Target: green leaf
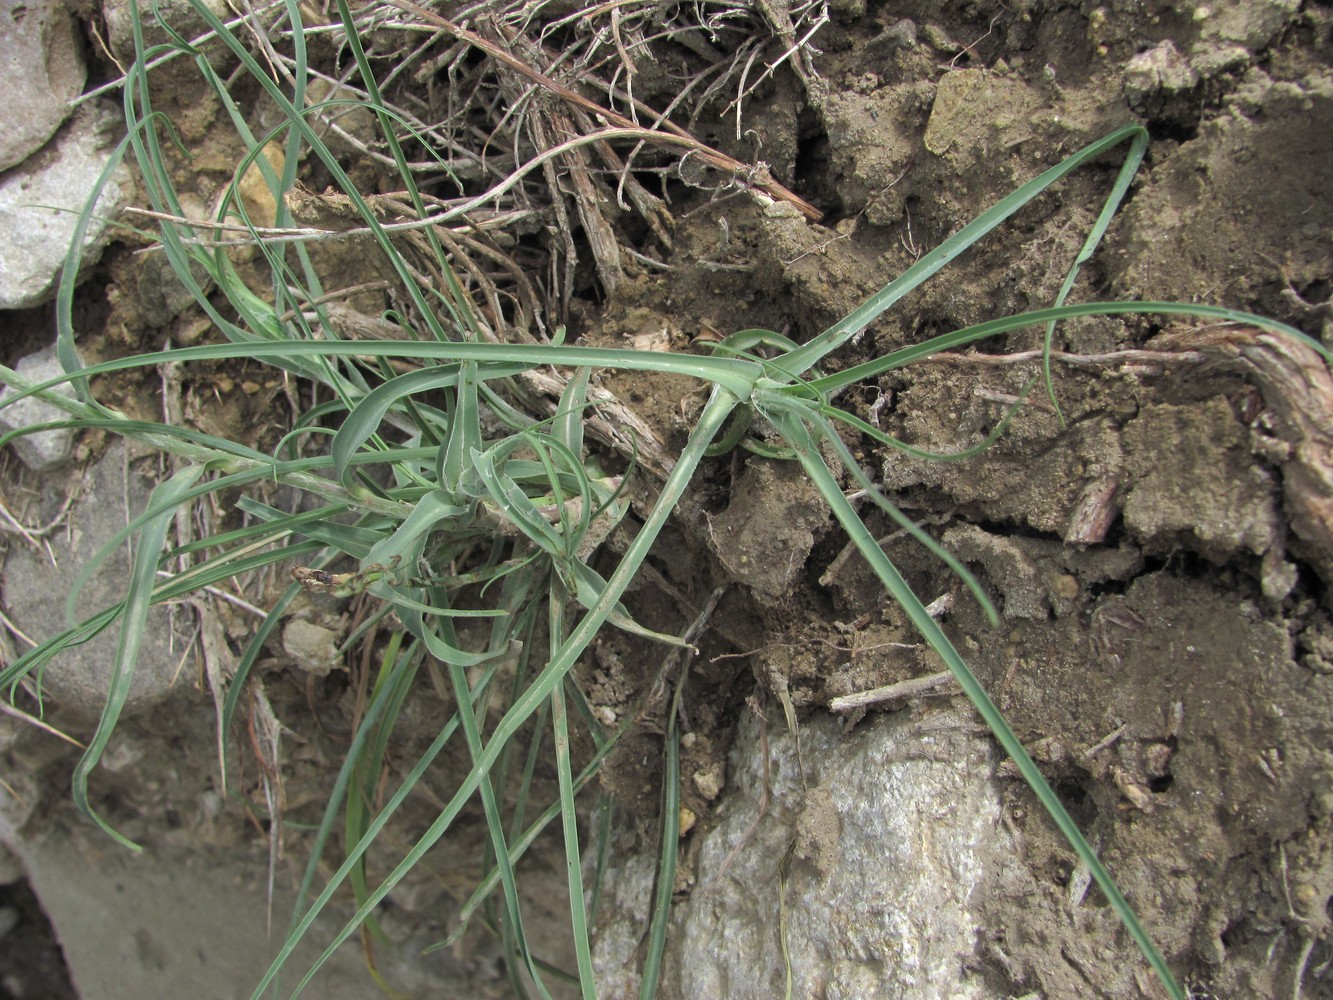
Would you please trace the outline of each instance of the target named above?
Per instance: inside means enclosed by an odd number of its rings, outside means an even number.
[[[165,511],[144,525],[140,533],[121,621],[120,636],[106,702],[96,730],[74,772],[73,795],[76,806],[116,841],[137,852],[141,848],[112,828],[92,807],[88,798],[88,778],[97,765],[114,730],[131,690],[135,666],[155,588],[158,561],[167,533],[174,521],[174,510]],[[149,500],[165,506],[179,500],[203,473],[203,467],[186,467],[156,488]]]
[[[824,463],[815,442],[806,428],[799,401],[790,401],[785,408],[775,411],[772,416],[784,438],[796,451],[807,474],[833,510],[834,515],[929,646],[941,657],[985,722],[1018,769],[1107,898],[1151,966],[1174,998],[1184,998],[1163,958],[1121,892],[1002,715],[939,626],[864,525]]]
[[[1128,160],[1136,167],[1148,135],[1142,126],[1131,123],[1094,142],[1018,188],[918,260],[901,275],[840,320],[799,349],[781,358],[783,369],[796,375],[803,374],[830,353],[867,328],[869,324],[1018,211],[1050,186],[1084,163],[1127,140],[1133,143]]]
[[[595,1000],[596,992],[584,899],[581,858],[577,821],[578,814],[574,798],[575,794],[570,757],[568,724],[563,685],[557,685],[553,688],[551,703],[564,844],[565,848],[570,911],[581,990],[584,1000]]]

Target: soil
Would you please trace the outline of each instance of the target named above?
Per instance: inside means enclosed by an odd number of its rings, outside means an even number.
[[[949,596],[948,632],[1049,776],[1193,997],[1333,996],[1333,636],[1329,378],[1314,354],[1260,345],[1257,333],[1131,318],[1070,321],[1056,333],[1055,409],[1037,386],[995,446],[970,460],[931,462],[855,437],[847,443],[892,499],[975,571],[1002,616],[994,629],[955,577],[866,503],[861,511],[923,600]],[[1333,343],[1333,8],[1321,3],[885,3],[839,0],[817,37],[811,72],[784,66],[745,100],[739,126],[725,94],[691,109],[696,137],[745,162],[762,159],[773,177],[822,211],[821,222],[708,172],[682,168],[668,184],[670,243],[635,213],[606,210],[617,240],[658,263],[651,268],[626,258],[622,281],[593,266],[587,223],[572,226],[581,256],[554,315],[580,343],[692,350],[729,331],[762,326],[807,341],[1011,189],[1119,125],[1137,119],[1153,134],[1146,167],[1072,298],[1203,301],[1269,315]],[[645,626],[680,633],[715,587],[725,587],[686,687],[682,804],[695,826],[684,838],[683,865],[725,785],[725,756],[739,718],[756,704],[807,719],[836,697],[938,670],[793,464],[740,452],[714,460],[686,498],[627,603]],[[1042,196],[832,359],[840,369],[950,329],[1052,302],[1120,163],[1110,155]],[[977,951],[1001,991],[1049,996],[1159,996],[1097,892],[1087,919],[1071,925],[1064,905],[1075,861],[1024,785],[1013,779],[1005,794],[1024,863],[1050,892],[1016,900],[1000,885],[976,903],[996,936]],[[157,718],[127,722],[144,765],[95,780],[100,809],[129,835],[247,856],[261,821],[243,801],[201,813],[216,784],[206,694],[196,692],[178,733]],[[918,449],[953,453],[979,442],[1040,372],[1038,331],[887,373],[837,402]],[[603,722],[637,710],[645,725],[610,760],[600,782],[650,853],[655,836],[667,694],[644,691],[667,652],[622,633],[607,633],[576,675]],[[315,675],[275,644],[261,674],[272,709],[294,735],[281,767],[289,821],[315,823],[349,738],[364,663]],[[192,306],[177,314],[146,294],[152,257],[117,245],[87,282],[80,347],[90,359],[208,335]],[[175,390],[192,425],[267,448],[284,432],[290,386],[269,370],[240,366],[184,372]],[[476,863],[437,856],[393,894],[390,923],[416,942],[447,933]],[[600,385],[647,424],[670,455],[685,440],[704,398],[689,379],[604,373]],[[180,177],[206,202],[228,177],[236,153],[196,82],[181,74],[162,107],[203,152]],[[407,770],[450,701],[425,684],[395,734],[393,772]],[[699,57],[666,41],[635,80],[635,97],[661,108],[677,93],[668,70]],[[381,281],[363,248],[334,244],[317,259],[327,288]],[[554,840],[530,859],[557,953],[563,858]],[[132,412],[160,414],[163,383],[156,375],[106,384],[107,399]],[[384,872],[433,817],[434,802],[417,801],[369,863]],[[59,790],[72,758],[27,739],[25,752]],[[549,260],[557,241],[535,227],[517,238],[534,259]],[[316,628],[345,629],[351,607],[304,610]],[[291,834],[280,878],[299,880],[304,838]],[[69,824],[71,810],[52,797],[29,823]],[[650,465],[634,481],[639,512],[651,502],[657,482]],[[242,759],[242,797],[262,798],[256,761]],[[373,317],[392,303],[374,290],[348,304]],[[169,779],[157,774],[153,746],[178,748]],[[308,163],[301,183],[315,193],[327,179]],[[375,191],[381,178],[363,159],[357,179]],[[478,813],[461,842],[485,840]],[[223,624],[234,640],[249,626],[239,615]],[[618,534],[593,561],[612,566]]]

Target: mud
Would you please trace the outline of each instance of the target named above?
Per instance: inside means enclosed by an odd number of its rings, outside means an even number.
[[[981,441],[1021,396],[1027,400],[993,448],[966,461],[926,461],[853,437],[847,444],[895,502],[975,571],[1001,615],[993,629],[959,581],[867,505],[862,512],[923,600],[947,597],[946,629],[1039,761],[1194,996],[1324,996],[1333,991],[1333,755],[1333,611],[1326,594],[1333,567],[1327,452],[1301,451],[1328,431],[1327,379],[1254,360],[1225,338],[1132,318],[1071,321],[1056,332],[1055,407],[1040,386],[1039,330],[886,374],[837,402],[918,449],[955,453]],[[1127,120],[1143,121],[1154,136],[1146,168],[1072,297],[1199,300],[1267,314],[1329,340],[1333,297],[1333,11],[1318,3],[884,4],[846,0],[817,38],[816,77],[781,70],[744,103],[740,132],[720,96],[697,113],[698,137],[767,169],[825,212],[823,222],[687,171],[663,185],[674,220],[669,245],[620,215],[620,238],[663,266],[633,266],[611,296],[581,260],[567,321],[583,343],[705,351],[717,333],[761,326],[806,341],[1014,187]],[[727,792],[726,755],[740,717],[760,710],[775,727],[824,713],[831,698],[939,670],[792,465],[740,453],[713,461],[690,493],[628,602],[645,625],[678,633],[715,587],[726,587],[687,683],[683,805],[698,822],[682,843],[687,874]],[[1024,786],[1000,765],[1004,815],[1016,853],[972,898],[993,930],[973,958],[997,995],[1159,997],[1116,919]],[[948,329],[1051,303],[1119,166],[1110,156],[1039,198],[832,360],[844,367]],[[137,722],[125,741],[148,760],[164,742],[181,755],[162,779],[134,769],[95,782],[104,809],[132,835],[202,848],[248,866],[257,834],[243,804],[217,802],[207,695],[198,693],[177,732]],[[601,784],[620,809],[623,841],[652,854],[666,693],[648,689],[666,652],[619,634],[606,636],[576,674],[603,723],[636,711],[646,724],[609,763]],[[347,741],[364,664],[310,677],[276,641],[261,675],[274,711],[297,735],[282,766],[289,819],[314,823]],[[83,334],[91,354],[201,333],[198,314],[144,295],[154,265],[128,245],[112,249],[90,287],[103,328]],[[277,436],[286,383],[241,365],[225,373],[190,373],[181,388],[188,419],[208,432]],[[675,449],[685,438],[704,398],[690,380],[606,374],[601,383]],[[446,932],[468,883],[446,857],[395,890],[392,925],[415,944]],[[396,768],[423,749],[449,702],[426,685],[395,736]],[[556,842],[533,855],[537,905],[558,926],[563,858]],[[317,261],[330,288],[383,280],[355,251],[330,251]],[[816,822],[822,790],[813,788],[800,849],[817,867],[847,833]],[[222,146],[191,165],[201,201],[218,198],[235,151]],[[420,801],[371,860],[383,872],[433,813]],[[26,734],[22,750],[56,790],[70,757]],[[187,142],[207,144],[217,108],[176,106]],[[157,414],[161,385],[119,380],[111,391]],[[672,79],[645,72],[635,96],[663,106]],[[30,823],[74,823],[57,790]],[[390,304],[373,291],[352,304],[362,324]],[[281,878],[299,879],[302,837],[291,837]],[[653,499],[654,478],[645,472],[635,487],[640,511]],[[255,761],[247,762],[242,797],[260,797]],[[327,223],[337,208],[312,198],[303,210]],[[596,565],[607,566],[625,539],[613,537]],[[320,191],[319,169],[307,166],[302,182]]]
[[[1057,413],[1038,388],[993,449],[962,462],[930,462],[854,442],[896,500],[981,576],[1005,623],[991,631],[960,586],[903,541],[886,543],[924,599],[952,595],[951,632],[1045,768],[1197,996],[1320,994],[1328,925],[1328,687],[1323,674],[1328,553],[1291,554],[1291,527],[1303,506],[1285,492],[1296,479],[1267,440],[1274,415],[1253,374],[1210,358],[1084,359],[1151,342],[1153,325],[1100,320],[1067,324],[1057,335]],[[785,210],[718,209],[731,242],[746,245],[749,269],[730,278],[713,272],[693,311],[713,318],[758,286],[771,292],[733,326],[766,325],[805,338],[833,320],[996,197],[1136,111],[1156,133],[1149,168],[1078,295],[1218,301],[1287,318],[1316,334],[1326,327],[1330,241],[1326,112],[1328,22],[1323,12],[1240,5],[1187,18],[1183,9],[1007,12],[978,5],[968,26],[895,8],[829,30],[819,80],[806,91],[794,149],[785,105],[751,108],[751,123],[772,124],[771,167],[830,213],[818,227]],[[728,516],[781,527],[769,558],[756,570],[754,535],[710,534],[721,567],[753,591],[764,637],[754,669],[775,721],[781,699],[811,710],[836,697],[935,669],[859,560],[839,558],[840,541],[815,527],[803,576],[787,576],[788,530],[805,538],[790,486],[757,499],[752,486],[775,475],[756,460],[724,474]],[[1121,932],[1095,889],[1070,902],[1074,862],[1017,782],[1006,794],[1027,874],[983,903],[997,932],[980,959],[1008,993],[1117,996],[1157,995],[1142,971],[1109,960]],[[865,335],[847,363],[955,326],[1051,301],[1109,177],[1095,170],[1070,179]],[[963,356],[892,373],[842,404],[918,448],[956,452],[979,441],[1039,374],[1037,365]],[[638,298],[681,321],[680,284],[666,297],[643,285]],[[1038,346],[1023,333],[981,355]],[[969,50],[940,40],[984,38]],[[705,220],[690,229],[718,245]]]

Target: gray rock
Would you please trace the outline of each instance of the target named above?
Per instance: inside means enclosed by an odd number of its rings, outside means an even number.
[[[86,68],[81,57],[75,20],[60,0],[30,0],[24,3],[9,0],[0,7],[0,91],[5,101],[4,128],[0,130],[0,172],[20,163],[46,143],[70,114],[69,103],[81,93],[86,77]]]
[[[41,472],[57,467],[68,459],[73,444],[74,430],[67,428],[35,432],[13,440],[12,445],[23,462],[34,471]],[[28,397],[0,411],[0,426],[5,432],[62,419],[68,415],[56,406],[36,397]],[[40,383],[64,374],[53,346],[25,357],[18,362],[17,373]],[[53,390],[72,398],[75,390],[65,383]],[[0,394],[0,403],[15,392],[11,388],[5,388]]]
[[[125,464],[125,447],[118,442],[81,479],[82,494],[70,513],[69,530],[50,535],[51,556],[28,545],[12,545],[4,567],[4,603],[17,626],[39,642],[66,630],[65,599],[84,564],[133,516],[145,509],[153,484]],[[49,663],[42,679],[43,695],[88,717],[100,715],[113,671],[119,629],[114,625],[86,643],[65,650]],[[188,634],[183,627],[173,637],[172,620],[166,608],[153,608],[135,668],[130,696],[124,709],[126,715],[157,705],[169,695],[179,672],[188,682],[190,671],[177,669],[189,646]],[[130,564],[122,545],[85,586],[77,609],[81,619],[123,599]],[[53,491],[41,514],[48,519],[58,508],[60,498]]]
[[[948,709],[916,717],[906,714],[876,716],[843,737],[838,720],[820,717],[800,727],[805,786],[791,736],[769,731],[771,797],[766,815],[754,825],[766,776],[754,723],[747,721],[733,755],[725,801],[698,855],[697,881],[688,900],[675,908],[662,979],[662,997],[766,998],[784,995],[785,981],[780,895],[784,898],[792,996],[912,998],[996,998],[972,960],[983,928],[973,899],[1014,848],[1000,820],[1002,804],[993,778],[990,742],[973,734],[970,711]],[[599,927],[594,950],[600,986],[609,996],[637,993],[635,948],[644,931],[652,883],[652,861],[639,856],[612,873],[601,899],[612,915]]]
[[[112,130],[119,126],[120,116],[109,106],[83,106],[51,144],[0,179],[0,230],[6,237],[0,244],[0,309],[18,309],[36,305],[50,298],[86,201],[115,146]],[[109,225],[129,199],[132,185],[129,169],[122,164],[104,189],[83,244],[85,262],[94,261],[110,238]]]
[[[1155,47],[1133,57],[1125,68],[1124,91],[1130,106],[1136,109],[1147,108],[1151,102],[1159,103],[1172,96],[1193,91],[1200,84],[1200,75],[1168,38]]]
[[[732,578],[753,590],[760,601],[785,601],[789,596],[793,578],[802,570],[816,540],[829,523],[828,509],[818,492],[793,462],[757,462],[747,466],[725,511],[709,520],[709,532],[717,548],[719,559]],[[752,530],[757,523],[766,526],[764,533]]]
[[[273,904],[273,934],[266,932],[266,889],[262,880],[263,865],[252,856],[154,849],[136,857],[102,839],[87,840],[55,829],[34,837],[22,837],[0,824],[0,840],[8,840],[25,864],[28,880],[55,928],[78,996],[86,1000],[136,1000],[147,997],[189,997],[195,1000],[231,1000],[249,996],[277,949],[293,899],[279,884]],[[355,1000],[374,994],[358,945],[342,948],[312,983],[307,993],[332,1000]],[[306,970],[345,913],[338,911],[320,921],[293,958],[284,986]]]
[[[67,770],[76,754],[65,754],[62,765],[46,759],[47,747],[66,745],[48,737],[6,761],[5,780],[22,799],[0,792],[0,885],[25,877],[54,927],[77,995],[82,1000],[142,1000],[148,998],[235,1000],[249,997],[281,944],[295,904],[293,881],[305,864],[304,850],[289,839],[290,860],[279,864],[275,884],[267,886],[263,838],[248,835],[239,804],[223,804],[213,787],[212,712],[199,698],[192,710],[183,698],[169,717],[116,732],[110,752],[134,761],[120,780],[104,770],[95,775],[93,794],[106,794],[108,784],[128,791],[112,808],[115,826],[145,848],[140,855],[121,849],[66,805],[67,785],[48,780],[58,770]],[[376,947],[377,966],[402,995],[417,997],[486,996],[499,950],[483,943],[467,956],[441,950],[422,958],[421,949],[439,939],[439,913],[431,920],[412,919],[412,927],[394,926],[392,943]],[[371,978],[359,937],[355,936],[336,951],[302,995],[326,1000],[356,1000],[383,995]],[[294,953],[281,980],[288,992],[350,915],[349,900],[331,902]],[[179,813],[183,827],[166,829],[162,813]],[[271,934],[267,897],[273,889]],[[427,880],[439,890],[439,877]]]
[[[139,2],[140,13],[146,46],[168,43],[171,37],[162,26],[163,21],[175,32],[188,40],[193,40],[208,30],[207,22],[200,16],[191,0],[160,0],[155,4]],[[122,61],[132,60],[134,56],[133,24],[129,0],[103,0],[102,13],[107,27],[110,50]],[[233,15],[224,0],[203,0],[203,5],[225,22]]]
[[[144,323],[155,328],[164,327],[195,302],[193,295],[176,273],[165,252],[151,252],[137,258],[133,274],[134,302]],[[206,290],[212,287],[211,279],[202,264],[192,260],[189,271],[197,284]]]
[[[294,659],[300,668],[317,676],[326,676],[338,665],[341,659],[338,648],[339,635],[336,631],[319,624],[295,617],[287,623],[283,632],[282,645],[285,652]]]
[[[1243,3],[1200,4],[1195,7],[1194,19],[1200,30],[1200,39],[1203,46],[1211,42],[1238,43],[1254,51],[1266,48],[1276,39],[1283,29],[1299,16],[1300,0],[1249,0]]]

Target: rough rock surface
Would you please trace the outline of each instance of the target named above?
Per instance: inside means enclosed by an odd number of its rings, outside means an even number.
[[[285,652],[293,658],[302,669],[318,676],[326,676],[339,661],[338,642],[338,633],[318,623],[296,618],[287,623],[283,633],[282,645]]]
[[[120,119],[113,109],[89,105],[80,110],[48,147],[0,179],[0,231],[7,235],[0,247],[0,309],[19,309],[36,305],[50,298],[87,199],[111,157],[115,142],[111,132]],[[130,197],[131,181],[128,169],[121,165],[106,185],[84,239],[85,264],[95,261],[109,237],[110,223]]]
[[[13,440],[12,446],[26,465],[34,471],[41,472],[61,465],[69,458],[74,432],[70,427],[36,432]],[[56,406],[36,397],[28,397],[0,412],[0,429],[7,431],[62,419],[66,414]],[[41,383],[64,374],[53,346],[25,357],[18,362],[16,369],[19,374]],[[66,383],[54,390],[70,397],[74,395],[73,388]],[[14,392],[7,387],[0,395],[1,402]]]
[[[171,37],[162,26],[162,21],[169,25],[172,31],[191,41],[208,30],[207,22],[199,15],[190,0],[161,0],[154,4],[140,4],[145,42],[148,46],[166,43]],[[102,5],[102,14],[107,27],[111,51],[122,60],[132,59],[134,54],[133,24],[129,0],[106,0]],[[221,0],[208,0],[203,4],[216,16],[226,21],[231,15],[226,3]]]
[[[1000,857],[1013,850],[1001,822],[989,742],[974,735],[968,711],[934,711],[878,717],[843,737],[838,720],[823,716],[800,726],[800,750],[804,776],[791,735],[768,732],[770,803],[754,830],[765,783],[763,755],[753,720],[744,727],[730,766],[732,794],[698,855],[697,881],[688,900],[677,906],[662,979],[663,996],[757,998],[784,995],[784,925],[793,996],[982,998],[996,995],[968,968],[981,926],[970,898]],[[624,918],[604,925],[595,949],[605,991],[612,996],[633,992],[626,976],[648,904],[653,875],[630,866],[614,874],[604,897]]]
[[[61,0],[39,0],[27,3],[7,2],[0,9],[0,93],[5,95],[5,127],[0,132],[0,172],[20,163],[46,143],[70,114],[69,102],[81,93],[86,76],[74,18]]]
[[[38,642],[67,629],[64,601],[84,564],[133,516],[144,509],[153,484],[125,464],[124,446],[117,444],[82,476],[81,495],[70,513],[69,531],[50,536],[51,555],[27,545],[12,546],[4,568],[4,603],[15,624]],[[92,717],[100,714],[113,671],[118,630],[113,628],[78,646],[63,651],[47,668],[41,681],[44,695],[75,711]],[[151,611],[125,712],[132,713],[160,702],[173,688],[182,656],[188,647],[182,634],[174,637],[168,610],[160,607]],[[86,617],[122,599],[129,569],[124,547],[120,547],[86,585],[77,611]],[[71,484],[58,483],[51,477],[41,515],[44,522],[54,516]]]

